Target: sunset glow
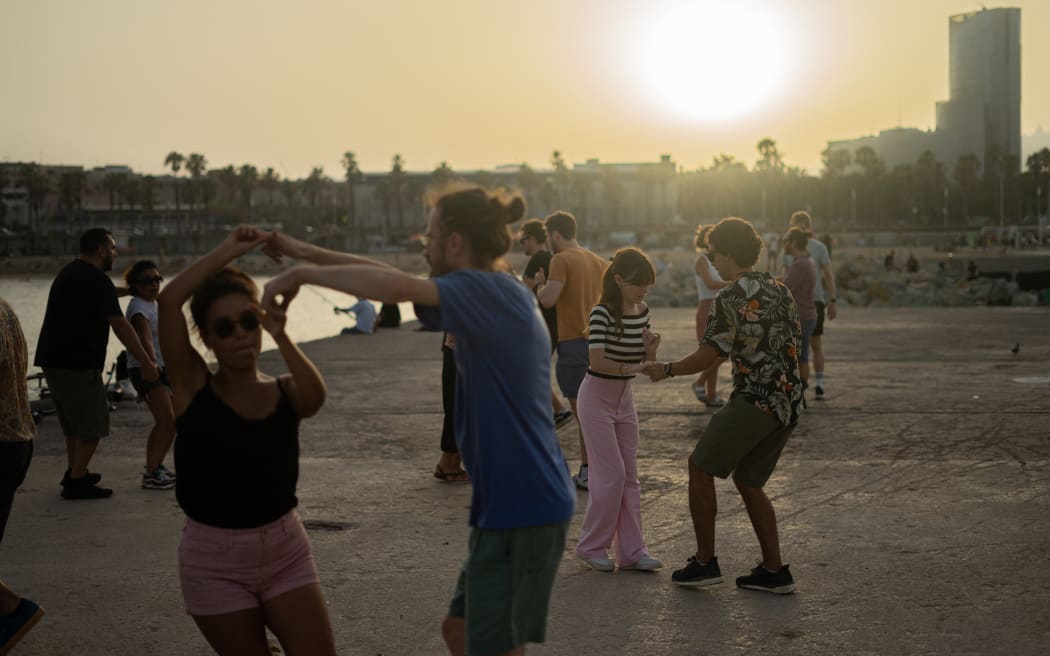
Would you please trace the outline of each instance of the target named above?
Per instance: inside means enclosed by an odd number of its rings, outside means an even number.
[[[730,4],[709,1],[676,5],[658,15],[646,26],[638,51],[635,73],[648,101],[656,107],[683,118],[715,122],[730,121],[751,115],[767,106],[790,83],[795,70],[793,52],[788,46],[782,18],[772,3],[746,2]]]

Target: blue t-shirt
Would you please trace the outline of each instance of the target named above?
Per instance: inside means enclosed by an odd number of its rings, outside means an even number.
[[[416,306],[416,315],[426,328],[451,332],[456,338],[455,358],[457,366],[455,420],[457,445],[473,486],[469,525],[484,529],[509,529],[565,522],[573,516],[575,495],[568,468],[556,437],[550,405],[550,337],[535,298],[518,280],[506,273],[459,270],[434,279],[439,291],[439,308]]]

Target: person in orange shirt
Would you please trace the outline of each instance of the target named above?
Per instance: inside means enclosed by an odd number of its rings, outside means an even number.
[[[579,244],[577,240],[577,225],[575,217],[568,212],[558,211],[546,217],[545,223],[554,255],[551,260],[549,278],[545,279],[541,271],[536,275],[537,297],[543,308],[557,307],[558,358],[556,368],[556,377],[562,393],[569,401],[577,421],[582,466],[573,479],[578,488],[587,490],[588,472],[588,457],[577,415],[577,401],[578,391],[589,367],[588,323],[591,310],[600,301],[603,275],[608,264],[604,259]]]

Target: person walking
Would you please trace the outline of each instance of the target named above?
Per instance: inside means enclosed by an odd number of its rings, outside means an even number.
[[[804,391],[808,387],[809,377],[809,356],[811,337],[817,322],[817,312],[814,298],[816,275],[816,267],[807,249],[807,243],[809,239],[804,231],[796,226],[787,231],[781,241],[786,255],[790,257],[791,262],[783,279],[796,303],[801,323],[801,346],[798,353],[800,372]]]
[[[547,247],[547,233],[543,220],[531,219],[522,224],[519,242],[526,256],[530,257],[522,276],[522,281],[531,290],[535,291],[537,286],[536,273],[541,271],[545,278],[549,276],[551,259],[553,255]],[[556,392],[551,390],[552,408],[556,428],[560,428],[572,421],[573,412],[565,408]],[[551,338],[551,357],[556,351],[558,340],[556,307],[545,308],[540,307]]]
[[[32,459],[36,429],[31,413],[26,382],[28,354],[25,338],[18,318],[6,300],[0,297],[0,544],[3,538],[12,507],[15,493],[24,481]],[[44,611],[38,604],[17,594],[0,581],[0,654],[7,654],[42,618]]]
[[[178,431],[174,459],[180,477],[175,496],[186,517],[178,552],[179,575],[185,608],[217,654],[270,654],[265,629],[275,634],[286,655],[335,654],[334,638],[309,540],[296,509],[299,471],[299,423],[317,413],[326,398],[326,386],[319,372],[285,331],[287,305],[258,304],[258,290],[252,279],[227,264],[259,245],[267,234],[243,224],[232,231],[217,247],[176,276],[158,296],[160,340],[174,394],[174,409]],[[258,371],[263,328],[272,336],[289,373],[274,378]],[[192,345],[182,308],[188,300],[195,330],[218,364],[213,373]]]
[[[711,306],[719,290],[730,284],[720,278],[717,270],[712,262],[707,238],[714,225],[700,225],[697,230],[694,241],[694,245],[698,253],[694,266],[694,273],[698,295],[698,305],[695,321],[697,344],[702,340],[706,327]],[[725,359],[719,358],[695,380],[692,387],[697,399],[709,407],[721,407],[726,402],[717,395],[718,370]]]
[[[125,311],[125,316],[135,330],[146,352],[159,368],[159,377],[153,381],[144,381],[141,362],[132,354],[128,354],[128,376],[139,398],[146,401],[154,420],[154,424],[147,438],[146,459],[141,485],[145,489],[165,490],[175,487],[176,481],[175,473],[168,469],[163,462],[175,437],[175,425],[170,384],[164,370],[164,360],[160,350],[157,317],[158,310],[156,300],[163,279],[156,264],[150,260],[138,260],[124,275],[125,284],[132,297]]]
[[[136,332],[121,311],[115,286],[106,273],[111,270],[117,253],[116,244],[109,230],[93,228],[84,232],[80,239],[80,256],[64,267],[52,282],[33,364],[42,368],[54,401],[65,438],[67,469],[61,481],[64,499],[97,499],[112,496],[112,490],[98,486],[102,475],[89,472],[88,467],[101,439],[109,435],[110,428],[108,399],[102,377],[110,328],[139,363],[143,382],[153,382],[159,379],[159,367],[145,349]]]
[[[775,511],[763,489],[803,411],[802,387],[797,358],[801,332],[797,308],[787,288],[767,273],[753,270],[762,246],[762,239],[748,221],[733,217],[723,219],[708,236],[714,263],[723,279],[732,282],[717,295],[706,331],[697,351],[677,361],[651,364],[645,371],[653,381],[703,371],[718,357],[728,357],[733,363],[734,390],[728,403],[712,416],[688,461],[690,510],[697,548],[684,567],[673,572],[672,583],[690,588],[720,583],[723,579],[716,554],[715,523],[717,508],[714,479],[732,477],[746,509],[761,548],[762,560],[749,574],[735,579],[738,587],[784,594],[795,591],[795,583],[788,566],[782,560]]]
[[[656,358],[660,335],[650,330],[650,311],[644,300],[655,279],[655,271],[647,256],[637,248],[625,248],[616,252],[603,277],[602,297],[589,316],[589,369],[580,387],[578,401],[579,417],[588,454],[589,478],[587,507],[576,551],[577,557],[590,568],[605,572],[614,570],[614,563],[608,556],[608,549],[616,542],[616,560],[621,570],[658,570],[663,564],[650,555],[642,533],[640,483],[638,479],[637,456],[639,444],[638,417],[633,398],[632,379]]]
[[[578,391],[589,366],[589,350],[587,338],[587,328],[590,311],[601,297],[602,278],[608,262],[578,243],[576,218],[567,212],[559,211],[548,216],[545,220],[548,235],[554,254],[551,260],[549,278],[540,271],[535,274],[537,299],[543,308],[557,308],[557,354],[556,377],[563,395],[569,400],[572,411],[577,418],[581,463],[579,472],[572,477],[577,487],[586,491],[588,484],[588,461],[582,430],[579,424],[577,402]]]
[[[421,323],[456,335],[456,440],[472,485],[469,550],[441,630],[450,654],[523,654],[526,644],[545,642],[547,614],[554,578],[564,550],[567,528],[574,511],[574,494],[566,463],[557,440],[549,407],[549,336],[533,295],[501,264],[512,240],[507,226],[520,220],[526,207],[520,195],[469,187],[437,194],[427,223],[425,255],[432,277],[426,279],[366,262],[344,266],[304,266],[288,270],[267,283],[263,305],[293,298],[302,284],[320,285],[389,302],[413,301]]]
[[[831,264],[831,257],[827,245],[813,238],[812,218],[807,211],[795,211],[790,218],[790,226],[801,228],[808,236],[807,249],[817,268],[817,278],[813,295],[817,314],[817,319],[811,338],[812,357],[814,376],[814,399],[824,401],[826,393],[825,366],[825,354],[823,340],[825,329],[825,321],[833,321],[837,315],[836,281]],[[790,261],[785,264],[790,267]]]

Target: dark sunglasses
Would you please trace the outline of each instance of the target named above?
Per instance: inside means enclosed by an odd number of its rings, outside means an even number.
[[[255,331],[259,326],[259,319],[252,311],[247,310],[242,313],[237,321],[224,317],[215,320],[212,326],[212,332],[219,338],[228,338],[233,335],[236,325],[239,324],[244,331],[249,333]]]
[[[139,284],[159,284],[163,281],[163,277],[158,275],[158,276],[141,277],[138,281]]]

